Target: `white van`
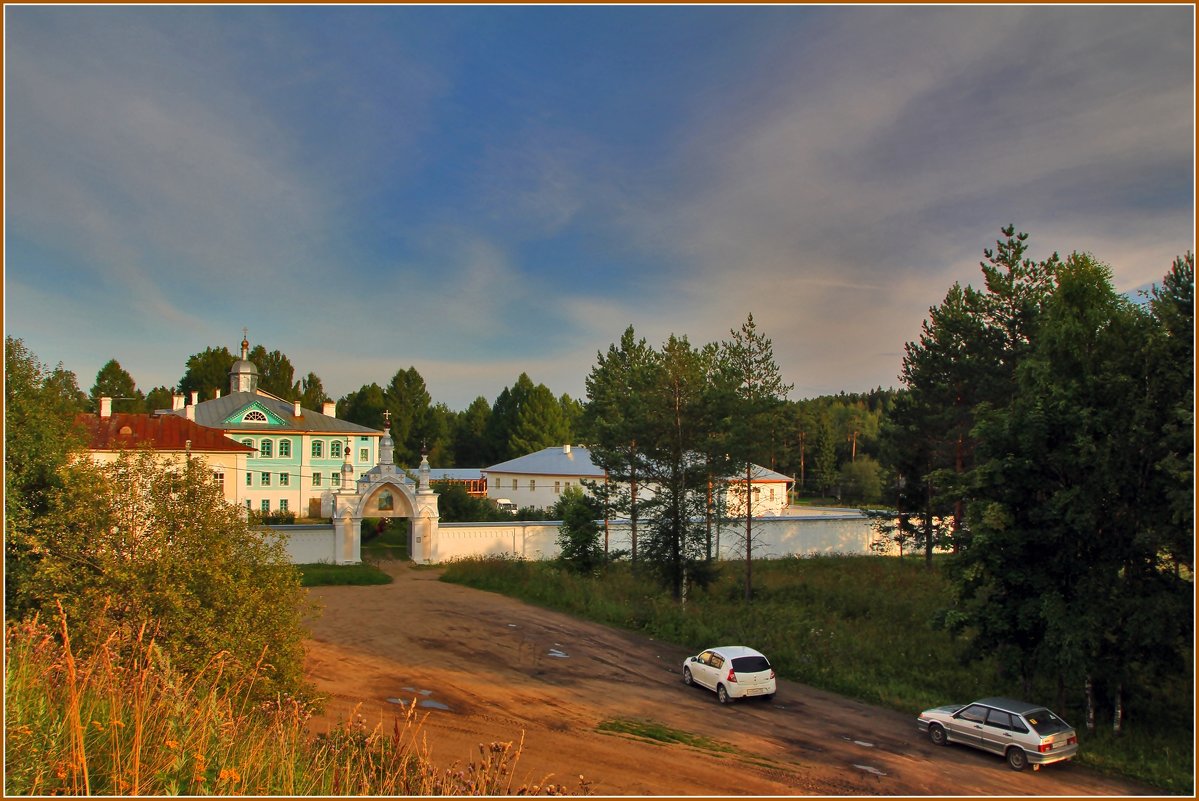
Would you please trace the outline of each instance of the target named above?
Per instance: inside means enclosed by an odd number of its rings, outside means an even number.
[[[514,502],[506,498],[500,498],[495,501],[497,506],[501,511],[505,511],[513,515],[517,514],[518,507]]]

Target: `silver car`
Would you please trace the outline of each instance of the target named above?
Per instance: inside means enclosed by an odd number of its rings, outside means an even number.
[[[1043,765],[1070,759],[1078,753],[1077,731],[1045,707],[1005,698],[986,698],[967,705],[954,704],[928,709],[920,714],[917,721],[919,729],[926,732],[934,744],[945,745],[951,742],[965,744],[1004,756],[1012,769],[1023,770],[1029,763],[1036,769]]]
[[[699,685],[715,692],[720,703],[726,704],[735,699],[749,696],[771,699],[776,691],[776,674],[764,654],[745,646],[724,646],[706,650],[685,660],[683,664],[683,681],[687,686]]]

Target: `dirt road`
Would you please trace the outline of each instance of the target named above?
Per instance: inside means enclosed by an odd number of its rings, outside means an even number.
[[[685,650],[487,593],[437,581],[440,573],[397,562],[385,565],[396,581],[386,586],[318,588],[311,593],[323,608],[308,646],[307,676],[329,700],[325,715],[312,722],[316,732],[355,714],[389,729],[406,704],[416,703],[426,717],[421,730],[436,764],[468,764],[481,744],[525,740],[516,772],[519,781],[551,781],[576,789],[581,774],[596,795],[1112,795],[1145,794],[1149,789],[1105,777],[1069,763],[1017,774],[999,758],[957,746],[935,748],[915,727],[914,716],[869,706],[784,680],[772,702],[747,701],[721,707],[711,692],[683,686],[680,677]],[[654,723],[723,744],[723,751],[641,740],[596,729],[602,722],[620,719]]]

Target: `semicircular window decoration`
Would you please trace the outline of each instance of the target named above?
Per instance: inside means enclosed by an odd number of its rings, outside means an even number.
[[[256,410],[252,410],[245,414],[243,418],[243,422],[250,422],[265,423],[269,421],[263,412]]]

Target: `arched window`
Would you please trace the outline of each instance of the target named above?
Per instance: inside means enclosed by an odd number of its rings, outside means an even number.
[[[334,440],[330,446],[330,458],[340,458],[342,455],[342,443],[338,440]]]
[[[268,439],[263,439],[260,444],[259,455],[264,458],[271,458],[273,455],[273,441]]]
[[[323,442],[319,440],[314,440],[312,444],[312,458],[323,458]]]
[[[285,439],[280,441],[279,446],[279,458],[291,458],[291,444],[290,440]]]
[[[267,423],[269,421],[263,412],[257,410],[253,410],[246,413],[243,417],[243,422]]]

